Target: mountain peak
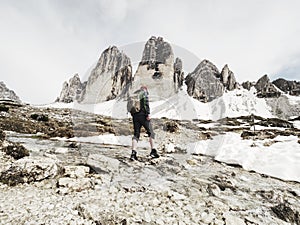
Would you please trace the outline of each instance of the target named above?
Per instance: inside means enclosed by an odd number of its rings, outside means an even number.
[[[85,87],[86,83],[87,82],[82,83],[78,74],[76,74],[71,78],[70,77],[69,82],[65,81],[63,84],[63,87],[59,97],[56,101],[58,102],[62,102],[69,103],[75,101],[75,100],[78,101]]]
[[[300,82],[295,81],[291,81],[283,79],[284,78],[279,78],[272,82],[272,83],[282,91],[286,93],[291,95],[298,96],[300,95]]]
[[[188,74],[186,78],[187,90],[188,94],[194,98],[200,100],[198,101],[206,102],[211,101],[218,97],[222,96],[224,91],[224,87],[219,78],[220,74],[218,68],[212,63],[209,60],[205,59],[206,60],[202,60],[192,73]]]
[[[0,81],[0,100],[3,101],[10,101],[18,103],[21,103],[21,100],[20,99],[13,90],[8,89],[6,85],[5,85],[3,81]]]
[[[115,46],[111,46],[104,50],[99,59],[96,66],[92,71],[88,79],[87,84],[83,92],[80,100],[84,103],[97,103],[113,99],[122,93],[123,89],[128,86],[131,82],[132,76],[132,70],[131,61],[129,57]]]
[[[221,76],[220,77],[221,81],[227,90],[231,91],[239,87],[240,86],[237,82],[233,72],[229,69],[228,64],[227,65],[226,63],[221,72]]]
[[[143,65],[149,65],[150,68],[154,70],[157,65],[158,64],[166,64],[169,62],[174,60],[174,56],[173,51],[171,45],[167,42],[161,37],[157,37],[153,36],[146,42],[145,47],[143,53],[142,59],[140,64]]]
[[[267,74],[265,74],[256,82],[255,87],[257,91],[257,96],[260,97],[279,97],[281,94],[271,82]]]

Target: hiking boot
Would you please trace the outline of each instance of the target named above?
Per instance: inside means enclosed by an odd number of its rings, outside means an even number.
[[[135,161],[133,160],[137,160],[137,152],[134,150],[133,149],[130,157],[130,160]]]
[[[159,156],[156,149],[152,149],[150,155],[152,158],[159,158]]]

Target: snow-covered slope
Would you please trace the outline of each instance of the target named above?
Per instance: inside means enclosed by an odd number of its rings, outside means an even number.
[[[218,161],[225,162],[231,164],[241,165],[246,170],[252,170],[257,172],[286,180],[292,180],[300,182],[300,147],[297,136],[279,136],[274,139],[277,143],[275,143],[270,146],[265,146],[264,142],[268,140],[243,140],[239,134],[233,133],[226,133],[228,134],[218,136],[211,140],[201,141],[194,143],[188,144],[188,152],[190,153],[210,155]],[[253,143],[254,141],[256,146],[251,147]]]
[[[160,118],[164,117],[172,119],[183,120],[202,119],[209,120],[207,119],[216,120],[221,118],[230,117],[246,116],[252,114],[268,118],[273,116],[270,111],[270,107],[266,103],[265,99],[256,97],[253,89],[249,91],[245,89],[235,89],[237,90],[227,92],[221,97],[209,103],[203,103],[189,96],[185,90],[181,90],[176,94],[169,98],[165,99],[160,99],[154,102],[150,102],[152,118]],[[126,110],[126,106],[127,102],[123,100],[113,100],[97,104],[87,104],[71,103],[67,104],[61,103],[56,103],[45,106],[49,107],[68,108],[72,108],[94,113],[119,118],[127,118],[129,115]],[[151,94],[150,99],[151,101]]]
[[[245,116],[253,114],[266,118],[273,117],[270,111],[270,107],[266,103],[265,99],[256,97],[255,92],[256,91],[253,87],[250,91],[243,89],[237,89],[233,91],[230,91],[226,93],[221,97],[217,99],[210,103],[211,112],[212,116],[212,119],[217,119],[227,117],[232,117]]]

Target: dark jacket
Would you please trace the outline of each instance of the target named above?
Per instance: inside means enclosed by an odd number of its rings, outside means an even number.
[[[146,116],[150,115],[150,110],[149,103],[148,92],[143,90],[141,90],[140,97],[141,110],[140,113],[144,113]]]

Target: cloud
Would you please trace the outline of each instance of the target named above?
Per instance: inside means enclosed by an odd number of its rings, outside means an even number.
[[[299,79],[298,70],[300,63],[297,59],[300,54],[300,32],[299,15],[300,1],[292,0],[285,2],[278,0],[253,0],[249,1],[231,0],[226,1],[218,0],[163,1],[155,0],[48,0],[39,1],[31,0],[18,1],[14,0],[2,0],[0,4],[0,27],[1,31],[0,68],[1,80],[18,93],[23,100],[34,103],[46,103],[54,100],[59,94],[63,81],[68,80],[73,74],[78,73],[83,76],[99,57],[102,51],[110,45],[124,46],[136,43],[145,43],[151,35],[161,36],[179,48],[174,53],[183,56],[184,67],[189,73],[197,60],[208,59],[214,63],[220,69],[227,63],[239,81],[256,80],[263,74],[269,74],[272,78],[277,75]],[[137,58],[141,57],[142,51],[134,54]]]

